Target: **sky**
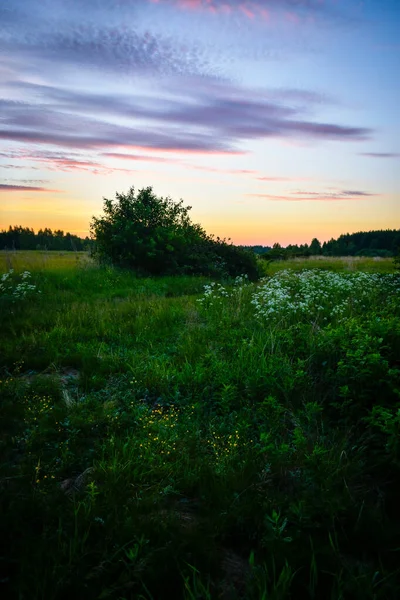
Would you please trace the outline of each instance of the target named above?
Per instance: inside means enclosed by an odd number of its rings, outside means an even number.
[[[202,225],[206,231],[240,244],[309,243],[314,236],[323,241],[347,232],[400,227],[400,36],[400,0],[75,0],[3,0],[0,4],[0,229],[13,225],[57,228],[83,236],[88,235],[91,218],[102,214],[103,198],[152,185],[155,194],[191,205],[191,220]]]

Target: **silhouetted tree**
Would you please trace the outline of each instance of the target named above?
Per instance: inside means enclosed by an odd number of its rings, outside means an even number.
[[[322,252],[322,247],[320,242],[317,238],[313,238],[313,239],[310,245],[310,254],[313,255],[320,255]]]

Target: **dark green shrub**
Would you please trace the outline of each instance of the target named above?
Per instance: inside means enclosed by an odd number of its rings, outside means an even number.
[[[274,261],[277,260],[287,260],[289,256],[287,250],[280,245],[279,243],[275,243],[272,248],[267,252],[262,255],[261,256],[262,259],[268,262]]]
[[[400,247],[398,247],[395,252],[393,261],[396,269],[400,269]]]
[[[92,218],[91,233],[95,241],[94,255],[101,262],[134,269],[140,273],[156,275],[167,274],[200,274],[220,277],[247,274],[250,279],[255,280],[259,275],[256,256],[223,240],[215,239],[207,234],[200,225],[192,223],[189,216],[190,207],[185,207],[182,200],[176,203],[169,197],[163,198],[155,195],[151,187],[143,188],[135,195],[134,186],[125,194],[116,194],[116,200],[104,199],[104,216]]]
[[[224,240],[217,239],[212,246],[213,253],[217,256],[224,265],[224,268],[228,276],[235,277],[242,274],[247,274],[250,280],[255,281],[261,276],[262,272],[258,263],[256,254],[253,252],[228,243]]]

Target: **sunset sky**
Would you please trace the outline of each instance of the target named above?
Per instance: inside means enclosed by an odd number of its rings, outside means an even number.
[[[230,238],[237,244],[309,243],[315,235],[322,241],[346,232],[400,227],[400,0],[9,0],[0,2],[0,229],[13,225],[59,228],[85,237],[92,216],[101,214],[103,201],[129,189],[153,186],[155,193],[192,205],[191,218],[211,233]]]

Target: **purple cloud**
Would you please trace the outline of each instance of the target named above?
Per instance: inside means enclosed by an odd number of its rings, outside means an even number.
[[[93,160],[75,152],[67,153],[51,151],[41,151],[36,149],[32,151],[18,152],[12,151],[0,153],[0,157],[7,157],[9,158],[23,160],[25,164],[23,166],[19,165],[1,165],[1,168],[39,170],[40,168],[52,171],[70,172],[77,171],[104,175],[116,172],[134,173],[134,170],[107,166],[95,160]],[[40,167],[34,167],[25,163],[32,161],[40,163]],[[33,181],[39,182],[39,180],[29,180]]]
[[[49,180],[39,179],[17,179],[18,185],[21,184],[44,184],[49,183]],[[15,181],[17,181],[14,179],[6,179],[4,181],[10,182]]]
[[[10,192],[27,191],[40,192],[63,193],[62,190],[50,189],[42,187],[34,186],[17,185],[5,184],[0,184],[0,191]]]
[[[218,75],[204,49],[200,43],[179,40],[173,35],[151,31],[147,28],[137,27],[140,12],[147,3],[142,1],[141,7],[137,2],[119,6],[117,12],[112,4],[104,2],[101,8],[96,1],[90,10],[88,1],[84,7],[92,17],[83,21],[80,3],[72,0],[67,3],[62,0],[43,1],[39,6],[35,0],[13,0],[13,6],[0,6],[0,40],[4,51],[26,63],[25,68],[30,64],[44,62],[46,71],[51,72],[63,66],[68,68],[71,64],[79,64],[80,69],[87,68],[128,75],[149,74],[156,75],[187,74]]]
[[[174,93],[174,81],[170,82],[173,89],[161,85],[158,97],[150,96],[132,97],[121,94],[95,94],[87,92],[75,92],[50,86],[37,85],[29,83],[14,83],[8,87],[24,90],[31,95],[38,96],[43,102],[27,103],[5,100],[0,101],[4,127],[0,133],[0,139],[81,149],[111,149],[117,147],[212,153],[239,153],[238,146],[245,140],[289,137],[347,141],[357,141],[367,139],[372,131],[366,128],[312,121],[302,117],[307,110],[300,106],[294,107],[283,101],[272,101],[269,91],[256,90],[251,95],[247,89],[227,83],[214,82],[209,88],[196,78],[190,78],[188,87],[183,94],[179,91]],[[133,125],[121,125],[111,121],[122,118]]]
[[[167,163],[174,163],[177,162],[173,159],[163,157],[143,155],[135,155],[126,153],[112,152],[103,152],[102,156],[110,158],[114,158],[120,160],[126,160],[146,162]]]
[[[82,19],[80,0],[14,0],[7,6],[0,6],[0,41],[12,65],[1,73],[6,98],[0,99],[1,126],[0,139],[7,143],[19,142],[29,148],[38,145],[58,147],[62,156],[32,158],[52,170],[93,172],[97,174],[132,170],[112,168],[102,163],[107,158],[136,161],[146,159],[125,155],[128,151],[240,155],[241,149],[247,141],[291,138],[330,141],[360,141],[370,138],[372,129],[318,118],[320,107],[338,104],[329,94],[295,87],[276,89],[247,89],[222,78],[206,46],[195,41],[192,30],[175,36],[172,25],[165,34],[165,22],[153,17],[173,13],[183,20],[181,9],[190,10],[205,9],[248,17],[273,11],[299,15],[334,14],[334,0],[161,0],[157,1],[143,0],[88,0],[85,6],[90,18]],[[108,76],[112,73],[131,75],[129,93],[117,91],[128,87],[101,86],[108,92],[98,93],[70,88],[67,77],[60,86],[32,83],[32,81],[54,81],[53,74],[70,71]],[[96,158],[71,155],[76,151],[99,151]],[[170,160],[155,156],[145,160],[155,163]],[[157,87],[149,85],[149,74],[157,77]],[[253,175],[258,173],[234,170],[231,172]],[[28,72],[35,76],[26,81],[23,76]],[[82,85],[90,85],[82,75]],[[213,170],[200,165],[199,170]]]
[[[16,169],[23,169],[30,168],[35,169],[32,167],[27,167],[24,165],[3,164],[2,164],[0,166],[1,169],[11,169],[9,170]]]
[[[314,201],[321,201],[326,202],[348,200],[358,200],[362,198],[373,197],[378,196],[376,194],[355,190],[356,191],[348,190],[341,190],[343,191],[331,192],[296,191],[291,192],[287,195],[274,195],[262,193],[250,193],[246,196],[263,198],[267,200],[291,202]]]
[[[375,158],[396,158],[400,157],[400,153],[394,153],[386,152],[388,153],[376,152],[363,152],[365,153],[360,153],[361,156],[365,156]]]
[[[355,196],[372,196],[376,194],[373,194],[356,190],[355,191],[351,190],[341,190],[343,191],[326,192],[321,194],[321,192],[307,191],[295,191],[291,192],[292,194],[305,196],[309,196],[313,195],[318,197],[321,196],[327,197],[329,196],[333,198],[340,198],[338,199]]]

